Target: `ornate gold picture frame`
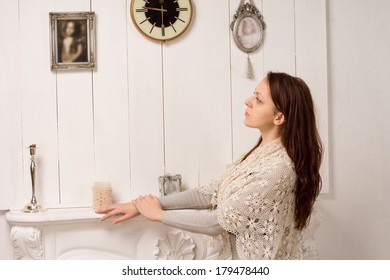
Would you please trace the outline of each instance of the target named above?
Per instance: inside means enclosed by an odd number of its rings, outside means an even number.
[[[51,71],[62,70],[71,70],[92,69],[96,69],[95,56],[96,51],[95,34],[95,12],[73,12],[71,13],[49,13],[50,21],[51,62]]]

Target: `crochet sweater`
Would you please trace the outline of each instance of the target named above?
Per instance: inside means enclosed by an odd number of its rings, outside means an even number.
[[[243,162],[241,157],[219,177],[211,181],[209,185],[173,195],[159,198],[164,210],[185,209],[212,209],[212,211],[165,211],[161,221],[165,224],[186,230],[211,235],[218,235],[222,240],[220,259],[302,259],[301,232],[294,227],[295,223],[294,219],[296,175],[293,163],[289,157],[279,138],[263,146],[256,148]]]

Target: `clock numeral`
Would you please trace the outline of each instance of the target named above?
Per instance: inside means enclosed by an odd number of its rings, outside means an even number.
[[[149,20],[151,18],[149,17],[147,18],[141,22],[140,21],[140,25]]]
[[[161,26],[162,37],[163,36],[164,38],[165,34],[165,27],[163,23]]]
[[[157,23],[154,23],[149,33],[152,33],[153,30],[156,24]]]
[[[188,8],[176,8],[176,11],[188,11]]]
[[[149,4],[151,3],[147,0],[142,0],[146,3]]]
[[[136,12],[146,12],[149,10],[145,9],[136,9]]]
[[[184,23],[185,23],[185,21],[181,19],[176,16],[175,17],[176,19]]]
[[[174,27],[171,22],[169,22],[171,27],[172,27],[175,33],[177,33],[176,29]]]

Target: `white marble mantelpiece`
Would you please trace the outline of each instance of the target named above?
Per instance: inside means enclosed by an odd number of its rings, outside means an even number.
[[[13,210],[6,213],[6,218],[12,226],[10,235],[14,249],[15,259],[135,259],[216,259],[218,255],[220,244],[206,235],[192,233],[166,226],[160,223],[149,221],[140,216],[114,226],[109,219],[103,222],[99,221],[101,214],[96,214],[92,208],[62,208],[60,209],[49,209],[45,212],[30,214],[23,213],[19,210]],[[305,231],[303,243],[304,259],[314,259],[318,257],[315,239],[315,233],[321,222],[321,216],[316,208],[312,215],[310,225]]]
[[[10,235],[14,249],[15,259],[213,259],[217,258],[219,245],[216,241],[213,246],[208,246],[210,238],[204,235],[187,232],[166,226],[160,223],[151,222],[142,217],[136,217],[130,220],[113,226],[110,220],[102,222],[98,220],[102,215],[96,214],[92,208],[63,208],[59,209],[49,209],[45,212],[31,214],[23,213],[19,210],[12,210],[5,215],[12,227]]]

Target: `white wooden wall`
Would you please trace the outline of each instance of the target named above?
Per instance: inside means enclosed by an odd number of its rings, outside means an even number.
[[[229,25],[240,0],[193,0],[195,12],[191,26],[182,38],[162,45],[149,41],[137,32],[128,15],[130,0],[107,1],[103,0],[0,0],[0,38],[5,41],[0,44],[0,119],[2,158],[0,165],[0,209],[22,208],[31,198],[28,145],[37,143],[38,173],[38,200],[47,207],[87,206],[91,204],[91,188],[94,181],[112,181],[115,201],[125,201],[142,193],[158,194],[158,175],[182,173],[185,188],[191,188],[208,182],[236,158],[254,145],[259,133],[243,126],[244,99],[251,95],[257,84],[269,70],[285,72],[302,77],[311,88],[318,110],[321,134],[327,148],[328,110],[327,105],[326,0],[256,0],[256,5],[262,12],[267,26],[264,47],[250,56],[255,72],[255,80],[245,79],[246,56],[234,44]],[[49,27],[49,13],[53,11],[95,11],[97,35],[97,71],[50,72]],[[328,161],[326,156],[323,172],[325,192],[328,187],[327,175]]]
[[[23,169],[21,145],[22,138],[21,123],[21,110],[20,105],[21,101],[20,90],[20,59],[19,55],[20,51],[18,28],[18,2],[11,0],[0,0],[0,35],[1,39],[0,48],[0,133],[0,146],[2,150],[0,164],[0,208],[7,209],[15,199],[14,195],[22,189],[23,183]]]

